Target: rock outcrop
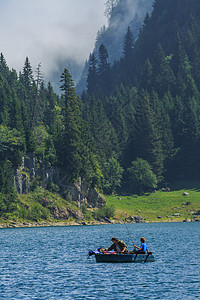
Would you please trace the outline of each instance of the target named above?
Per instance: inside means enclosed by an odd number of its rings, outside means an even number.
[[[138,215],[140,216],[131,216],[127,218],[126,217],[126,222],[129,223],[145,223],[144,218],[143,220],[142,216]]]
[[[45,165],[40,161],[35,158],[33,154],[28,154],[23,159],[22,165],[19,169],[15,171],[14,176],[14,186],[16,190],[19,194],[30,192],[30,187],[31,183],[34,179],[39,178],[42,183],[43,187],[46,187],[48,184],[53,183],[58,186],[62,195],[65,199],[69,201],[73,201],[77,202],[77,206],[80,208],[82,203],[85,203],[88,208],[92,208],[96,207],[99,208],[103,207],[106,203],[102,195],[98,191],[97,189],[89,187],[87,183],[80,178],[76,183],[70,183],[69,180],[63,170],[58,168],[52,167],[49,165]]]

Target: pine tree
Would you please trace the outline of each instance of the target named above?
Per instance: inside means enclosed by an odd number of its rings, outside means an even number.
[[[99,55],[98,72],[98,81],[101,89],[103,93],[107,93],[109,91],[110,85],[110,65],[108,62],[108,52],[106,48],[102,43],[99,48],[98,55]]]
[[[108,159],[113,156],[113,155],[117,150],[118,141],[116,132],[113,127],[109,119],[106,115],[102,102],[100,99],[96,99],[93,94],[92,96],[90,96],[85,106],[84,110],[84,114],[89,125],[89,129],[93,138],[95,142],[95,146],[94,153],[98,155],[99,161],[101,162],[101,166]]]
[[[22,76],[22,81],[25,88],[28,93],[31,90],[34,79],[33,81],[33,73],[31,65],[29,61],[28,57],[26,57],[23,69]]]
[[[132,57],[134,44],[134,40],[132,32],[130,28],[130,26],[128,26],[127,32],[124,39],[123,46],[123,57],[125,60],[126,61],[130,63],[130,61]]]
[[[166,94],[162,100],[158,98],[158,94],[153,91],[152,95],[151,96],[151,101],[155,114],[155,115],[157,122],[158,129],[162,144],[164,163],[165,170],[166,170],[169,163],[172,159],[175,154],[176,151],[174,145],[174,140],[169,112],[170,103],[171,99],[170,98],[171,96],[169,92]]]
[[[98,84],[98,79],[97,66],[96,68],[97,61],[94,54],[92,54],[89,61],[89,68],[87,80],[87,90],[89,94],[91,94],[95,92],[97,92]]]
[[[68,173],[70,179],[73,180],[77,179],[79,177],[81,168],[81,133],[80,129],[81,123],[80,106],[79,99],[76,94],[74,83],[72,77],[67,69],[65,69],[61,76],[61,81],[60,79],[61,84],[60,88],[62,92],[62,95],[64,103],[64,131],[62,137],[61,144],[59,144],[59,148],[62,147],[61,152],[60,158],[60,162]]]
[[[37,68],[36,71],[36,80],[35,80],[32,88],[33,90],[33,96],[32,103],[33,101],[32,108],[32,127],[38,126],[41,123],[43,115],[44,107],[43,99],[41,97],[42,91],[44,90],[44,86],[42,78],[41,67],[41,63],[39,63]]]
[[[165,55],[165,53],[161,45],[159,44],[156,52],[154,57],[153,68],[153,75],[154,89],[157,92],[159,96],[163,97],[165,93],[169,91],[173,91],[173,89],[175,81],[175,77],[169,63],[168,59]]]
[[[150,102],[150,98],[147,92],[143,91],[138,95],[138,106],[136,110],[136,126],[135,149],[135,157],[138,157],[148,161],[157,177],[159,181],[163,179],[163,166],[164,158],[161,138],[154,109],[153,108]]]
[[[149,59],[146,59],[144,66],[141,72],[140,81],[140,88],[142,88],[148,90],[150,92],[152,91],[153,87],[153,68],[151,63]]]
[[[1,52],[0,57],[0,72],[7,81],[9,81],[9,78],[10,72],[5,59],[3,54]]]

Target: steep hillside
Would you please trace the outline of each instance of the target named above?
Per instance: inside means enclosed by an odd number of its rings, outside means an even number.
[[[115,146],[112,155],[118,158],[123,167],[127,169],[138,157],[149,163],[160,182],[165,178],[194,179],[199,178],[200,155],[198,150],[200,143],[200,55],[200,5],[198,0],[188,1],[173,0],[168,1],[156,0],[151,17],[147,17],[136,42],[130,34],[126,36],[125,44],[126,54],[110,68],[106,50],[102,51],[102,61],[93,60],[89,71],[88,82],[90,88],[96,87],[88,90],[87,96],[84,94],[84,101],[89,103],[92,95],[101,102],[107,119],[107,125],[109,121],[116,134]],[[126,171],[124,178],[130,177]],[[109,148],[109,142],[104,147]]]
[[[132,32],[135,40],[137,39],[142,25],[146,14],[148,13],[151,14],[153,0],[118,0],[120,1],[115,1],[115,5],[107,11],[109,22],[108,28],[104,27],[99,30],[95,43],[94,49],[92,53],[98,59],[98,51],[101,44],[104,44],[108,52],[108,60],[111,65],[113,64],[115,60],[119,60],[123,54],[123,47],[124,39],[129,25]],[[77,84],[76,89],[79,94],[87,87],[87,77],[90,61],[90,57],[86,63],[79,81]],[[108,3],[112,1],[107,1]]]

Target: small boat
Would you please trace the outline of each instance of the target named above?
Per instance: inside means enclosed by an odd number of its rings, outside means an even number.
[[[154,254],[153,256],[152,252],[146,253],[131,253],[125,254],[119,253],[112,251],[104,251],[103,253],[98,250],[100,249],[98,249],[94,251],[89,251],[89,256],[94,255],[95,255],[96,261],[96,262],[101,263],[140,263],[153,262],[155,261]]]

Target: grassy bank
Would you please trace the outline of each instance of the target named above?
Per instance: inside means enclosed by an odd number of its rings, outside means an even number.
[[[12,213],[8,213],[0,217],[0,226],[8,225],[12,227],[31,226],[65,225],[100,224],[109,222],[110,217],[112,220],[113,214],[116,223],[130,216],[136,216],[140,215],[146,222],[153,222],[157,221],[161,222],[170,221],[182,221],[186,219],[190,220],[195,218],[200,220],[200,187],[196,184],[183,184],[174,186],[174,190],[167,192],[159,191],[141,196],[136,195],[126,196],[115,195],[106,197],[107,206],[101,209],[89,210],[83,204],[80,210],[75,202],[69,202],[62,198],[57,194],[49,192],[48,191],[38,187],[34,192],[19,196],[19,200],[15,209]],[[185,191],[188,195],[184,196]]]
[[[111,196],[107,196],[106,199],[108,205],[113,205],[116,210],[115,217],[118,218],[123,218],[132,215],[140,215],[147,221],[180,221],[186,219],[191,219],[195,217],[199,218],[200,210],[200,189],[191,187],[187,189],[180,189],[173,191],[168,192],[158,191],[156,193],[146,194],[142,196],[133,195],[131,196],[121,196],[117,195]],[[186,196],[182,194],[186,192],[190,194]]]

